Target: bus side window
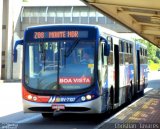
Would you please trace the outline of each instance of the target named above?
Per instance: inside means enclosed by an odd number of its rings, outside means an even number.
[[[102,63],[103,65],[107,65],[107,56],[104,55],[104,45],[106,44],[102,43],[101,44],[101,57]]]
[[[144,62],[146,65],[148,60],[147,55],[147,50],[145,48],[145,62]]]
[[[126,53],[129,53],[128,43],[126,41]]]
[[[130,42],[125,41],[124,43],[125,45],[125,53],[124,54],[125,58],[124,56],[125,60],[125,64],[133,64],[133,55],[132,51],[133,47],[132,49],[132,43]]]
[[[123,61],[123,56],[124,52],[123,54],[124,48],[124,44],[122,40],[120,40],[119,43],[119,63],[121,64],[125,63]]]
[[[140,55],[142,55],[142,48],[140,48]]]
[[[111,65],[113,64],[113,41],[112,37],[108,36],[107,39],[107,40],[110,45],[110,53],[107,59],[108,64]]]
[[[132,55],[132,44],[130,44],[130,52]]]
[[[142,54],[140,58],[141,60],[141,64],[146,64],[147,62],[147,50],[143,48],[141,48]]]
[[[128,44],[125,40],[124,43],[124,49],[125,47],[124,54],[124,60],[125,64],[128,64],[129,63],[128,58]]]
[[[102,63],[104,66],[104,43],[102,43],[102,46],[101,49],[102,47],[101,52]]]
[[[133,64],[133,55],[132,51],[133,47],[132,49],[132,43],[130,43],[129,46],[129,64]]]
[[[109,45],[110,43],[110,51],[113,51],[113,41],[112,37],[108,36],[107,39]]]
[[[145,50],[145,55],[147,58],[147,50]]]

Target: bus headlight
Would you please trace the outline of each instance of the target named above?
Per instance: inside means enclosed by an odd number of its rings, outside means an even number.
[[[82,96],[81,99],[83,101],[87,100],[86,99],[85,96]]]
[[[37,97],[35,95],[33,98],[33,101],[37,101]]]
[[[27,96],[28,100],[32,100],[33,96],[32,98],[32,95],[29,95]]]
[[[87,95],[86,98],[87,100],[91,100],[92,98],[92,96],[91,95]]]

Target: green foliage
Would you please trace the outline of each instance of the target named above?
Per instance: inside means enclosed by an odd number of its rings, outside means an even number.
[[[150,65],[155,63],[151,60],[148,60],[148,64]]]
[[[153,59],[152,59],[154,63],[160,64],[160,61],[158,57],[153,57]]]
[[[156,52],[156,56],[160,59],[160,49],[158,48]]]
[[[157,71],[158,69],[159,67],[160,69],[160,65],[155,63],[151,63],[150,65],[149,63],[149,67],[150,71]]]

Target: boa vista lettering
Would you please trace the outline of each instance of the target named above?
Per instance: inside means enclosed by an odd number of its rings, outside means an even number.
[[[62,84],[91,84],[91,77],[79,77],[81,78],[75,77],[62,77],[60,78],[59,79],[59,83]]]

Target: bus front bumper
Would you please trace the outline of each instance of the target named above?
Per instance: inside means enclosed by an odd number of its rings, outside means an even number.
[[[101,113],[102,109],[102,106],[101,97],[99,97],[95,99],[90,101],[78,103],[59,103],[61,104],[53,103],[41,103],[33,102],[25,100],[23,100],[23,104],[24,112],[27,113],[34,113],[32,112],[38,113],[36,112],[45,113],[52,113],[56,112],[69,113]],[[55,104],[60,105],[64,105],[65,109],[56,110],[52,109],[52,105]]]

